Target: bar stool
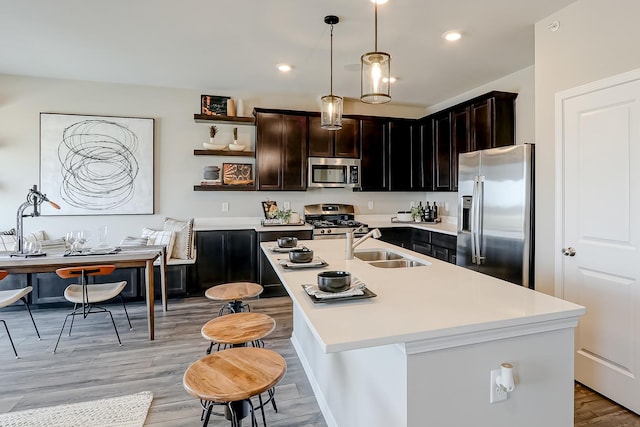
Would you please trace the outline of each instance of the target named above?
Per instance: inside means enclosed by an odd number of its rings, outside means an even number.
[[[203,357],[188,367],[183,377],[183,386],[188,393],[204,402],[203,406],[204,414],[203,427],[207,426],[214,405],[225,405],[225,417],[230,420],[233,427],[241,427],[243,418],[251,411],[251,426],[257,426],[254,407],[251,398],[273,388],[282,378],[286,371],[286,362],[283,357],[274,351],[262,348],[244,347],[226,349]],[[266,427],[266,421],[263,414],[263,421]]]
[[[206,354],[210,354],[216,343],[219,351],[221,346],[225,349],[229,347],[243,347],[250,343],[255,347],[264,347],[262,339],[275,330],[276,322],[272,317],[262,313],[242,312],[217,317],[207,322],[201,329],[201,333],[204,338],[211,342]]]
[[[205,292],[205,296],[210,299],[216,301],[227,301],[227,304],[223,305],[219,312],[219,315],[223,315],[225,307],[229,313],[238,313],[246,310],[250,312],[250,308],[249,304],[243,303],[243,300],[258,297],[263,291],[263,287],[257,283],[249,282],[234,282],[211,287]]]
[[[0,291],[0,308],[10,305],[19,300],[21,300],[26,306],[38,337],[38,339],[41,339],[40,335],[31,312],[26,296],[32,291],[32,286],[26,286],[28,287],[17,289]],[[6,331],[15,355],[16,359],[19,358],[7,325],[4,319],[0,319],[0,322],[3,324]],[[8,271],[4,270],[0,270],[0,280],[4,279],[8,275]]]

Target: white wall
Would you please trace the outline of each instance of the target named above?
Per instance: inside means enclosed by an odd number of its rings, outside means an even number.
[[[640,3],[636,0],[618,0],[606,2],[599,0],[580,0],[536,23],[535,48],[535,78],[536,196],[536,289],[553,295],[555,261],[561,249],[554,246],[555,178],[554,97],[557,92],[634,69],[640,68],[640,57],[637,53],[640,42],[640,28],[637,24],[637,19],[640,14]],[[557,32],[549,31],[548,25],[557,20],[560,26]],[[607,206],[599,206],[606,218]]]
[[[194,123],[193,114],[199,112],[201,93],[235,96],[243,100],[244,115],[250,115],[253,108],[258,107],[318,111],[318,99],[303,96],[286,98],[273,94],[224,93],[209,89],[198,92],[176,89],[35,78],[5,75],[0,75],[0,185],[0,230],[15,228],[17,207],[25,200],[28,189],[39,182],[39,112],[46,112],[155,118],[155,215],[105,216],[64,216],[32,218],[25,218],[25,231],[46,230],[51,237],[58,237],[73,229],[96,230],[101,224],[109,227],[109,243],[116,243],[125,235],[139,235],[142,227],[160,227],[165,216],[181,218],[198,217],[262,217],[260,201],[268,198],[280,202],[289,201],[293,209],[301,211],[304,204],[327,202],[354,203],[362,213],[377,214],[393,213],[402,208],[408,208],[410,200],[425,200],[425,193],[356,193],[342,189],[326,189],[303,192],[193,192],[193,185],[199,183],[204,165],[221,164],[223,159],[236,162],[238,158],[223,158],[193,155],[193,149],[202,148],[202,142],[208,142],[208,125]],[[369,106],[347,100],[345,107],[346,113],[418,118],[425,115],[423,107],[393,105]],[[255,144],[255,128],[250,126],[239,127],[239,141]],[[218,125],[220,133],[215,139],[231,141],[231,125]],[[229,202],[229,212],[221,212],[222,201]],[[374,210],[367,209],[367,201],[374,201]]]

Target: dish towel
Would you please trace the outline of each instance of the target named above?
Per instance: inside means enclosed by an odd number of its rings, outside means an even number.
[[[366,284],[353,276],[351,287],[345,291],[339,292],[326,292],[319,289],[317,285],[306,284],[302,285],[305,291],[310,295],[320,299],[326,299],[347,297],[363,295]]]

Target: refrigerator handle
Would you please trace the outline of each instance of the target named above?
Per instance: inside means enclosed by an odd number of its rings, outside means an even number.
[[[485,177],[479,175],[477,184],[478,190],[477,189],[476,212],[476,221],[475,232],[476,236],[475,240],[476,246],[475,250],[476,256],[476,261],[478,265],[482,264],[486,257],[482,256],[481,249],[482,236],[483,224],[483,214],[484,192],[484,187]]]
[[[477,258],[477,254],[476,250],[477,246],[477,235],[476,237],[477,227],[476,217],[477,211],[478,189],[478,176],[474,176],[470,213],[470,217],[471,251],[471,260],[472,264],[476,264]]]

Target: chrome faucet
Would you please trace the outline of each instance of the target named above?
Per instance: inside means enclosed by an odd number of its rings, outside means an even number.
[[[354,242],[354,237],[355,233],[364,227],[364,224],[351,232],[346,233],[346,244],[345,259],[349,260],[354,258],[354,249],[366,240],[372,237],[376,239],[381,238],[381,232],[377,228],[370,231],[366,234]]]

